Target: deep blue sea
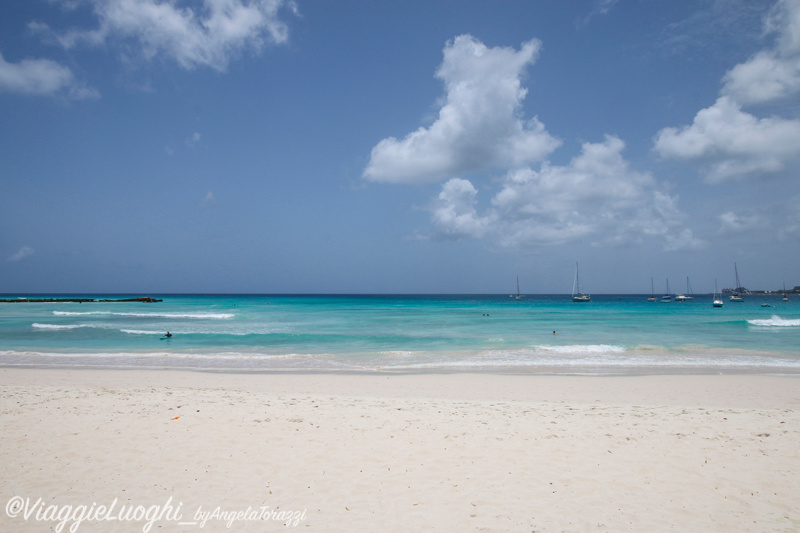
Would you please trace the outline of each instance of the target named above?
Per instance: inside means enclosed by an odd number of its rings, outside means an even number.
[[[665,303],[647,301],[647,295],[594,295],[589,303],[573,303],[568,295],[532,295],[518,299],[505,295],[342,295],[150,295],[164,300],[157,303],[0,303],[0,366],[151,368],[170,368],[245,371],[452,372],[574,374],[724,373],[800,374],[800,300],[796,294],[784,303],[780,296],[747,295],[743,303],[729,302],[726,295],[724,308],[712,308],[712,295],[696,295],[694,301]],[[122,298],[126,295],[80,295],[95,298]],[[23,295],[30,297],[67,297],[71,295]],[[172,338],[160,338],[169,330]]]

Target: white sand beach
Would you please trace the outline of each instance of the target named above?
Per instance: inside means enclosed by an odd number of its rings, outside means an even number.
[[[594,377],[447,374],[439,375],[236,374],[175,371],[26,369],[0,368],[0,530],[5,531],[124,531],[276,531],[295,528],[316,531],[800,531],[800,378],[741,375]]]

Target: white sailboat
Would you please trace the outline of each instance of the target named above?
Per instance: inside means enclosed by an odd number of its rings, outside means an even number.
[[[578,267],[578,263],[576,261],[576,270],[572,294],[572,302],[587,302],[591,301],[591,296],[580,292],[579,275]]]
[[[715,277],[715,285],[713,301],[712,305],[715,307],[723,307],[724,304],[722,299],[718,297],[717,292],[717,281]]]
[[[787,300],[788,302],[788,298],[786,294],[785,287],[785,281],[783,284],[783,292],[782,301],[786,302]]]
[[[741,286],[738,274],[738,268],[735,262],[735,277],[736,283],[733,294],[728,298],[732,302],[743,302],[743,298],[741,297],[739,293]]]
[[[655,302],[656,300],[656,296],[655,298],[654,291],[653,279],[651,276],[651,296],[646,300],[649,302]]]
[[[670,292],[668,279],[667,277],[666,284],[666,292],[662,297],[660,301],[662,303],[671,303],[672,301],[672,296]]]
[[[517,275],[516,279],[517,285],[517,293],[515,297],[514,298],[518,300],[520,300],[522,297],[520,293],[519,284],[519,279]]]
[[[682,302],[690,300],[694,300],[694,299],[689,280],[689,278],[687,275],[687,294],[679,294],[675,297],[675,301]]]

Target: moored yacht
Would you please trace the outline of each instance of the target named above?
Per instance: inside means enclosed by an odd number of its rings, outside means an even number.
[[[691,287],[688,276],[687,277],[687,294],[679,294],[675,297],[675,301],[682,302],[691,300],[695,300],[694,299]]]
[[[718,297],[717,292],[717,281],[715,278],[715,287],[714,292],[713,301],[712,305],[715,307],[723,307],[724,304],[722,299]]]
[[[671,303],[672,301],[672,296],[670,292],[668,278],[666,281],[666,293],[661,297],[660,302],[663,303]]]
[[[735,262],[735,282],[736,280],[735,288],[732,295],[728,298],[732,302],[743,302],[743,299],[739,292],[743,292],[740,282],[738,274],[738,268]]]
[[[587,294],[583,294],[580,290],[578,264],[576,261],[576,270],[574,282],[573,286],[572,299],[573,302],[591,302],[591,296]]]
[[[655,302],[656,300],[656,298],[654,292],[653,278],[651,276],[651,296],[646,300],[649,302]]]

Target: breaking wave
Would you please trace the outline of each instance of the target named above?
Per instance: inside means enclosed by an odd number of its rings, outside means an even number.
[[[747,320],[748,323],[755,326],[768,327],[796,327],[800,326],[800,319],[785,319],[777,315],[773,315],[770,319],[759,319]]]
[[[37,323],[33,323],[32,326],[33,328],[49,330],[68,330],[80,328],[90,328],[95,326],[87,324],[63,325],[43,324]]]

